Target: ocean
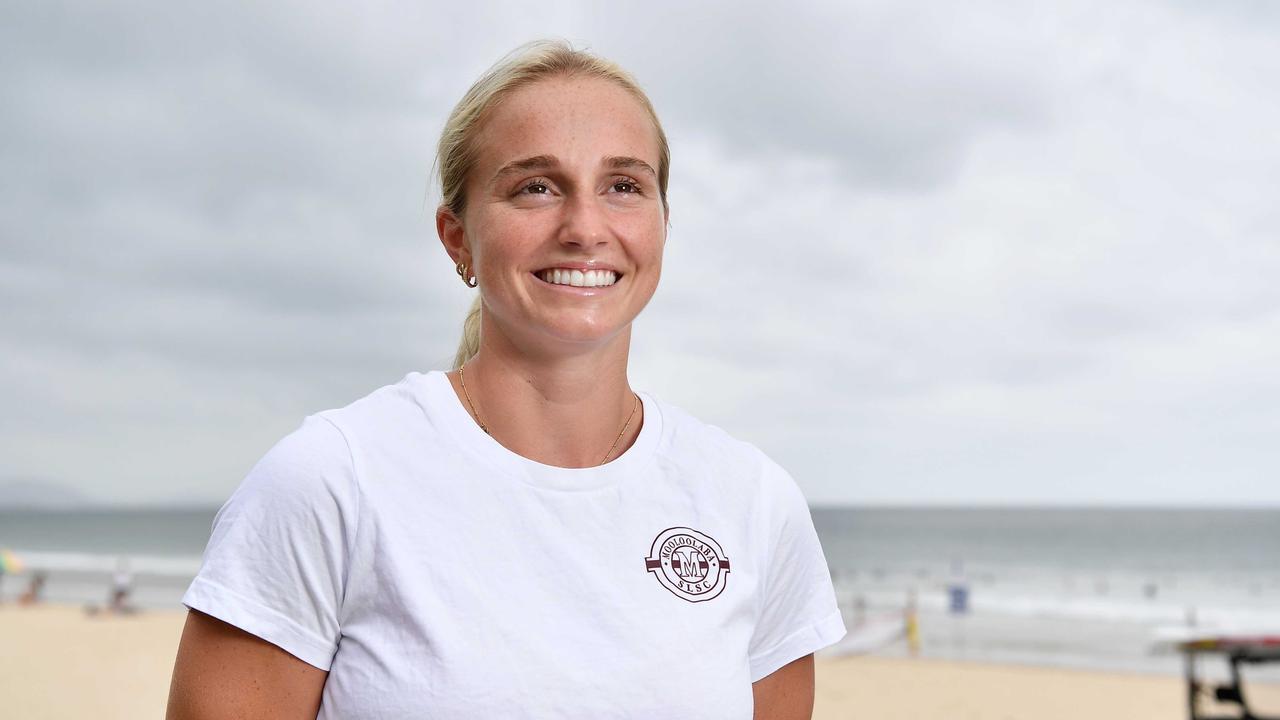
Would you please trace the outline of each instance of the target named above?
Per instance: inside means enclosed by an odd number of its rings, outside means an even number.
[[[1199,510],[992,508],[940,509],[817,507],[813,515],[851,637],[873,638],[865,649],[885,656],[906,655],[911,651],[900,632],[904,608],[913,603],[918,620],[920,656],[1157,673],[1181,673],[1182,661],[1176,654],[1157,651],[1159,634],[1186,627],[1280,634],[1280,510]],[[111,574],[124,564],[134,577],[136,603],[149,608],[175,608],[199,565],[216,508],[171,510],[0,511],[0,546],[16,552],[29,567],[48,571],[47,600],[99,605],[107,599]],[[0,597],[9,600],[26,586],[26,574],[2,578]],[[1280,681],[1280,670],[1263,669],[1250,675],[1267,682]],[[964,612],[953,611],[959,588],[964,593]]]
[[[1195,625],[1196,630],[1280,634],[1280,510],[1201,510],[990,508],[950,509],[813,509],[813,516],[848,625],[874,629],[877,621],[892,625],[913,598],[918,611],[921,656],[1133,672],[1182,673],[1183,658],[1160,647],[1157,639]],[[1248,677],[1280,683],[1280,667],[1250,667]],[[904,640],[877,647],[878,655],[908,655]],[[951,612],[953,587],[965,591],[968,612]],[[1222,677],[1226,665],[1204,667],[1206,677]]]

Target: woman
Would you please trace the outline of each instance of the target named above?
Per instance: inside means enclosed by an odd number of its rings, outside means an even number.
[[[527,46],[486,73],[454,109],[438,146],[443,200],[436,230],[461,279],[479,292],[453,372],[414,373],[347,406],[312,415],[268,452],[218,513],[200,572],[183,598],[190,611],[174,671],[168,717],[377,718],[749,718],[809,718],[813,705],[812,653],[845,634],[826,566],[803,496],[787,473],[756,449],[627,384],[630,326],[658,285],[667,225],[668,144],[648,99],[630,77],[615,65],[562,44],[543,42]]]

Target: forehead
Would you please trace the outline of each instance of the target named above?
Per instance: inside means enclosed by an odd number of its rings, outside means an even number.
[[[555,156],[568,166],[588,165],[593,167],[606,157],[625,156],[640,158],[657,169],[659,151],[655,127],[643,105],[625,89],[606,79],[586,77],[582,78],[555,78],[536,81],[511,93],[487,117],[477,137],[478,152],[472,178],[486,182],[498,168],[515,159],[543,155]]]

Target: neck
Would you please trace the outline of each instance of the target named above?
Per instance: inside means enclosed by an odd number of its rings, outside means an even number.
[[[573,468],[598,466],[617,439],[607,459],[612,461],[632,445],[641,427],[643,413],[626,377],[630,335],[630,325],[607,342],[583,352],[559,354],[536,354],[520,351],[495,331],[483,334],[479,352],[465,364],[465,394],[457,371],[448,374],[462,404],[470,411],[467,395],[493,438],[509,450],[543,464]],[[630,422],[619,436],[630,415]]]

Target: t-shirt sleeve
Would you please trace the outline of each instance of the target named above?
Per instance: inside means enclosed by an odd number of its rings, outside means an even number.
[[[339,619],[357,515],[355,481],[351,452],[341,431],[327,418],[312,414],[298,428],[278,442],[256,464],[217,513],[199,572],[181,600],[187,607],[211,615],[274,644],[311,665],[328,671],[340,637]]]
[[[846,630],[837,602],[829,570],[804,496],[792,477],[783,468],[766,459],[763,516],[772,518],[768,523],[771,549],[764,577],[764,593],[755,629],[749,647],[750,681],[756,682],[796,659],[833,644],[845,636]]]

